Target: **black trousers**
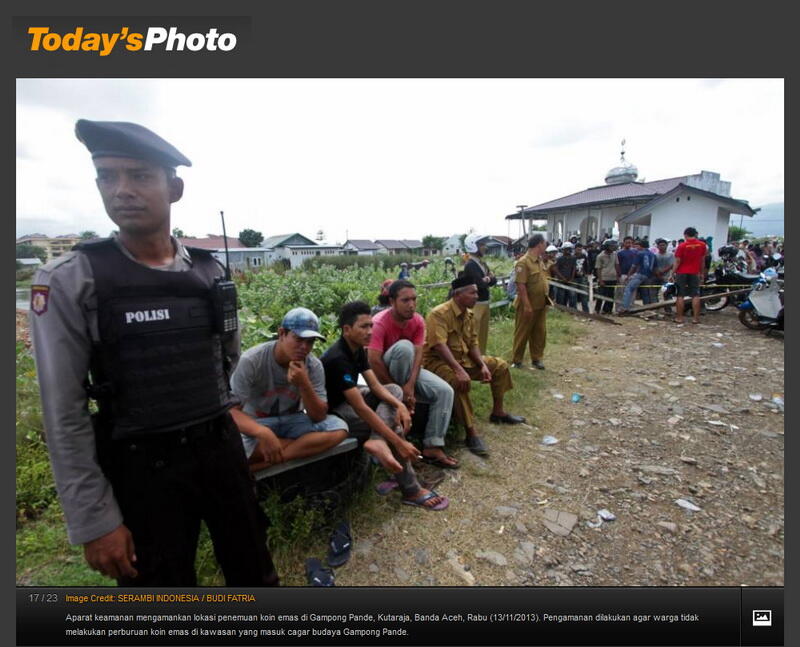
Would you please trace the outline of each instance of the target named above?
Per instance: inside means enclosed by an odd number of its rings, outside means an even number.
[[[254,480],[248,469],[240,435],[228,413],[222,417],[177,431],[132,440],[114,441],[109,446],[109,477],[126,525],[133,535],[138,577],[118,579],[119,586],[196,586],[195,560],[201,521],[205,521],[211,537],[216,558],[223,572],[227,586],[274,586],[280,583],[266,543],[267,518],[256,501]]]
[[[615,291],[614,287],[617,283],[617,281],[605,281],[605,285],[597,288],[598,295],[614,299],[615,295]],[[598,299],[595,303],[595,312],[600,313],[602,307],[602,311],[605,315],[611,313],[613,309],[613,303],[609,301],[602,301]]]

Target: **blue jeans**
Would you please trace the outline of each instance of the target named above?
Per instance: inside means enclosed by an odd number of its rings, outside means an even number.
[[[443,447],[445,443],[445,437],[453,409],[454,395],[454,390],[449,384],[435,374],[421,367],[415,386],[415,395],[420,402],[429,404],[429,415],[423,438],[423,447]],[[415,350],[413,344],[408,340],[399,340],[384,353],[383,360],[392,379],[398,384],[403,385],[408,381],[413,363]]]
[[[577,300],[577,294],[573,291],[562,288],[557,288],[556,301],[559,305],[563,305],[575,309]]]
[[[623,301],[622,306],[624,310],[630,309],[635,295],[640,284],[647,282],[650,277],[643,274],[637,274],[628,279],[626,284],[623,296]],[[644,289],[642,292],[642,300],[644,305],[651,304],[651,293],[649,289]]]
[[[309,432],[348,430],[348,424],[338,416],[328,415],[322,421],[315,423],[303,412],[279,416],[260,418],[255,418],[256,422],[271,429],[277,437],[294,440]],[[246,455],[250,457],[258,443],[258,439],[241,433]]]

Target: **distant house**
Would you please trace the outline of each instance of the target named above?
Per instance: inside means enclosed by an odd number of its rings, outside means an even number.
[[[38,258],[19,258],[15,260],[26,268],[35,268],[42,265],[42,261]]]
[[[267,248],[278,248],[289,245],[316,245],[315,241],[306,237],[299,233],[288,233],[290,234],[285,234],[270,236],[261,243],[261,246]]]
[[[418,254],[422,254],[423,250],[423,245],[422,241],[418,240],[407,240],[405,239],[400,241],[405,245],[409,253]]]
[[[227,237],[227,248],[240,248],[245,247],[238,238],[210,235],[205,238],[195,238],[185,237],[177,239],[185,246],[190,246],[209,250],[220,249],[224,249]]]
[[[263,241],[262,247],[269,248],[269,263],[281,261],[287,263],[293,269],[299,267],[308,259],[319,256],[337,256],[343,254],[343,249],[341,245],[319,244],[297,232],[272,236]]]
[[[272,250],[267,248],[259,247],[240,247],[238,248],[229,248],[228,252],[231,270],[245,271],[262,267],[268,265],[272,260]],[[223,247],[222,249],[212,250],[212,255],[225,265],[225,251]]]
[[[71,250],[73,246],[80,242],[81,238],[75,234],[60,235],[53,237],[47,236],[43,234],[30,234],[16,239],[16,245],[28,244],[42,248],[47,252],[47,262],[59,257],[63,254]]]
[[[254,269],[269,264],[271,250],[263,247],[257,247],[249,248],[244,246],[238,238],[232,237],[227,237],[228,259],[231,270],[245,271],[249,269]],[[185,246],[195,247],[211,251],[212,255],[224,265],[226,264],[225,237],[211,235],[205,238],[181,238],[177,239]]]
[[[547,218],[546,236],[550,241],[565,240],[577,235],[584,244],[589,238],[599,239],[617,229],[620,236],[648,237],[651,242],[660,237],[670,240],[682,238],[684,229],[690,226],[696,227],[701,237],[713,236],[715,249],[726,242],[731,214],[753,217],[755,212],[746,201],[731,198],[731,182],[722,181],[718,173],[704,170],[697,174],[646,182],[636,181],[639,172],[635,166],[625,161],[623,151],[620,166],[613,168],[606,174],[605,185],[593,187],[507,215],[506,219],[528,219],[528,230],[533,220]]]
[[[462,239],[463,234],[454,234],[446,239],[443,244],[442,250],[442,254],[449,256],[459,255],[463,252]]]
[[[379,251],[379,246],[374,242],[367,240],[348,239],[342,247],[344,254],[361,255],[376,255]]]
[[[325,245],[311,244],[309,245],[284,245],[274,251],[273,258],[273,262],[279,260],[287,260],[292,269],[299,267],[307,260],[315,257],[326,256],[339,256],[343,255],[343,248],[339,245]]]
[[[378,253],[393,255],[397,255],[409,253],[409,249],[402,241],[398,240],[381,239],[374,241],[378,248]]]
[[[505,236],[486,236],[478,241],[478,242],[487,246],[486,254],[491,256],[500,257],[505,257],[510,254],[511,244],[511,239]]]

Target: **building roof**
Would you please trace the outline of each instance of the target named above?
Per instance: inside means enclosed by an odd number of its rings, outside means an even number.
[[[287,241],[296,236],[298,236],[306,241],[306,244],[315,245],[315,242],[299,233],[295,232],[291,233],[271,236],[264,240],[261,245],[264,247],[272,248],[279,247],[286,244]]]
[[[400,241],[407,247],[411,249],[422,248],[424,244],[419,240],[409,240],[405,239]]]
[[[649,182],[631,182],[622,184],[606,185],[594,187],[554,200],[526,208],[523,216],[518,212],[507,215],[505,219],[517,219],[530,217],[530,214],[546,213],[557,210],[625,200],[642,200],[655,197],[670,191],[680,184],[687,182],[687,175]]]
[[[184,237],[178,239],[181,244],[185,246],[195,247],[208,250],[225,248],[225,239],[221,236],[209,236],[205,238],[190,238]],[[231,237],[227,237],[227,245],[229,249],[245,247],[238,238]]]
[[[43,234],[37,233],[32,234],[24,235],[16,239],[16,243],[19,244],[33,240],[40,240],[44,239],[48,240],[53,239],[77,239],[80,237],[75,234],[71,234],[55,236],[50,236]]]
[[[22,265],[27,265],[34,266],[43,264],[39,258],[18,258],[17,261]]]
[[[651,211],[656,205],[668,200],[675,194],[685,191],[708,197],[716,200],[724,204],[730,208],[733,213],[752,216],[756,213],[747,202],[728,197],[679,183],[678,185],[671,190],[657,197],[619,219],[620,223],[632,222]]]
[[[510,237],[504,236],[491,236],[491,239],[492,238],[503,243],[507,245],[512,243],[512,239]]]
[[[372,250],[377,249],[380,247],[373,242],[368,240],[352,239],[348,239],[345,243],[345,245],[349,244],[359,250]]]
[[[407,245],[403,242],[399,240],[379,239],[381,240],[375,240],[376,244],[383,247],[387,249],[398,249],[403,250],[408,249]],[[421,248],[421,242],[420,245]]]
[[[320,244],[315,243],[306,245],[304,244],[293,244],[285,245],[285,247],[291,250],[298,249],[304,250],[307,249],[319,250],[330,249],[342,249],[342,245]]]

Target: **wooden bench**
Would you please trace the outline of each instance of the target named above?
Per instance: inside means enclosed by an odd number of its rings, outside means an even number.
[[[255,478],[259,480],[277,475],[281,473],[301,467],[340,454],[355,450],[359,446],[356,438],[348,437],[337,445],[319,454],[304,458],[291,460],[286,462],[277,464],[260,470],[254,473]]]

